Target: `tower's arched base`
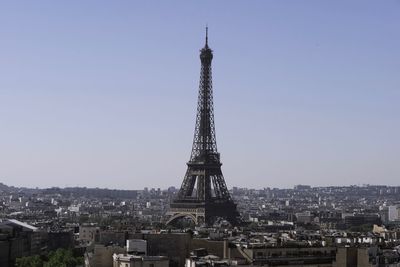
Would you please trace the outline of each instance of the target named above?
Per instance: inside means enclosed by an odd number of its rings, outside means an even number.
[[[200,219],[197,218],[195,214],[191,213],[183,212],[179,213],[173,213],[175,214],[169,213],[168,215],[170,216],[166,223],[167,225],[171,225],[178,221],[179,220],[184,218],[188,218],[196,225],[200,224],[197,222],[201,221],[201,217]]]
[[[216,202],[211,203],[207,203],[196,201],[191,201],[175,200],[170,204],[170,208],[166,215],[169,217],[169,218],[166,224],[170,224],[179,218],[183,217],[187,217],[191,218],[196,225],[203,225],[201,224],[211,225],[217,220],[222,218],[226,220],[233,225],[237,225],[238,223],[239,215],[236,208],[236,204],[232,201]]]

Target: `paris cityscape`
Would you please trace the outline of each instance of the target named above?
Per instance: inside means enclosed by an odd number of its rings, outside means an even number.
[[[246,4],[236,1],[194,3],[170,2],[181,6],[177,10],[166,2],[157,6],[136,2],[106,3],[101,1],[63,4],[46,2],[26,3],[30,10],[24,12],[18,4],[6,4],[0,13],[5,26],[3,50],[6,64],[0,63],[6,77],[0,84],[0,121],[2,125],[0,165],[0,267],[189,267],[212,266],[339,267],[400,267],[400,171],[397,117],[400,97],[398,69],[399,55],[393,48],[400,44],[398,33],[400,2],[392,1],[378,4],[370,0],[363,2],[356,1],[285,3],[275,1]],[[289,18],[282,21],[282,14],[290,14]]]

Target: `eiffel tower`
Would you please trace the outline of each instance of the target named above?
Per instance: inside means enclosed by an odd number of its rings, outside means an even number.
[[[183,182],[176,198],[171,202],[169,211],[166,213],[170,217],[167,224],[181,217],[189,217],[198,225],[204,224],[210,225],[220,218],[227,220],[233,225],[238,223],[239,214],[227,188],[221,169],[220,155],[217,150],[214,117],[212,81],[212,71],[211,64],[213,57],[213,52],[208,45],[208,28],[206,28],[206,39],[204,48],[200,49],[201,70],[195,129],[191,154],[186,173]]]

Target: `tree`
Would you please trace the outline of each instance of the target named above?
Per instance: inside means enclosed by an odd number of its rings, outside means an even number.
[[[40,256],[36,255],[34,256],[33,256],[18,258],[16,260],[16,267],[43,267],[43,262]]]
[[[45,267],[75,267],[79,265],[83,264],[83,259],[74,257],[72,251],[70,250],[62,249],[58,249],[58,250],[50,252],[48,257],[48,261],[42,266]]]

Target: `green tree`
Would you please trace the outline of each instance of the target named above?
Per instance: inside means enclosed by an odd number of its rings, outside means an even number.
[[[83,264],[83,259],[74,257],[72,251],[70,250],[62,249],[58,249],[58,250],[50,252],[48,257],[48,261],[46,263],[45,262],[43,267],[75,267],[79,265]]]
[[[40,256],[36,255],[34,256],[33,256],[18,258],[16,260],[16,267],[43,267],[43,262]]]

